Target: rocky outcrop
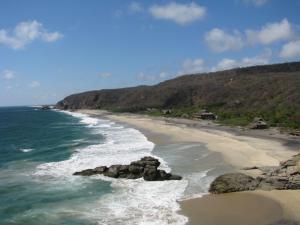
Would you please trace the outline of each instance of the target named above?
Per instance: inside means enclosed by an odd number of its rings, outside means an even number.
[[[242,191],[261,189],[262,190],[271,190],[275,189],[279,190],[292,189],[300,189],[300,154],[297,154],[287,161],[281,162],[279,166],[265,167],[248,167],[243,169],[246,170],[258,169],[262,172],[261,176],[254,178],[250,176],[246,175],[242,173],[231,173],[222,175],[218,177],[211,183],[209,191],[212,193],[224,193]]]
[[[250,129],[264,129],[268,128],[268,126],[266,122],[261,118],[259,117],[255,117],[253,121],[249,126]]]
[[[210,112],[209,112],[205,109],[201,111],[195,114],[194,113],[194,118],[198,119],[207,120],[213,120],[217,119],[217,117],[214,113]]]
[[[177,180],[181,180],[183,178],[180,176],[171,174],[163,170],[158,169],[160,164],[159,160],[150,156],[146,156],[137,161],[131,162],[130,165],[112,165],[109,167],[103,166],[97,167],[93,169],[89,169],[74,173],[73,175],[89,176],[98,174],[102,174],[109,177],[116,178],[137,179],[143,177],[144,180],[149,181]]]
[[[218,177],[211,183],[209,191],[216,194],[221,193],[236,192],[240,191],[253,190],[253,186],[254,187],[258,186],[256,181],[253,177],[246,175],[242,173],[228,173],[230,174],[225,174]]]

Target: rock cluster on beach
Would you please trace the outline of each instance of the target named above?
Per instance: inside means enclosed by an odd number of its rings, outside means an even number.
[[[271,190],[275,189],[280,190],[293,189],[300,189],[300,154],[297,154],[287,161],[281,162],[279,166],[269,167],[258,167],[244,168],[244,170],[248,170],[257,169],[261,171],[262,175],[255,178],[245,174],[241,173],[230,173],[222,175],[218,177],[211,183],[209,191],[212,193],[225,193],[242,191],[255,190],[259,189],[264,190]]]
[[[158,169],[160,164],[159,160],[150,156],[146,156],[137,161],[131,162],[130,165],[112,165],[108,167],[104,166],[97,167],[93,169],[89,169],[74,173],[73,175],[92,176],[90,175],[102,174],[109,177],[116,178],[137,179],[142,177],[147,181],[153,181],[176,180],[180,180],[183,178],[180,176],[171,174],[163,170]]]

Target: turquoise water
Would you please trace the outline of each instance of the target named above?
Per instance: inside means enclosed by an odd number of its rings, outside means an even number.
[[[49,110],[44,111],[34,107],[8,107],[0,109],[0,224],[11,225],[84,225],[100,224],[107,225],[126,225],[141,224],[162,225],[166,224],[181,225],[186,223],[187,218],[177,213],[180,208],[177,200],[182,197],[187,185],[187,180],[175,181],[147,182],[142,179],[132,180],[107,178],[100,175],[89,177],[72,176],[74,172],[102,165],[127,164],[147,155],[151,155],[155,145],[151,142],[138,130],[105,119],[97,118],[78,113]],[[161,169],[170,170],[166,162],[161,158]]]
[[[48,162],[61,161],[70,157],[76,148],[83,148],[89,145],[104,142],[104,137],[99,134],[92,133],[90,129],[83,124],[79,122],[79,118],[53,111],[44,111],[29,107],[11,107],[9,108],[0,108],[0,206],[0,224],[33,224],[95,224],[95,222],[73,215],[82,201],[88,202],[92,202],[95,198],[111,191],[110,182],[99,180],[86,179],[83,184],[77,185],[71,185],[66,182],[60,182],[58,187],[58,182],[47,182],[48,180],[38,178],[32,175],[36,170],[37,165]],[[61,210],[56,209],[61,206]]]
[[[206,193],[209,185],[213,178],[225,171],[232,169],[223,164],[221,156],[206,149],[205,144],[199,143],[173,143],[156,146],[145,137],[141,132],[126,125],[113,122],[103,118],[86,115],[81,113],[50,110],[42,110],[32,107],[9,107],[0,109],[0,224],[7,225],[140,225],[185,225],[188,219],[184,216],[177,213],[180,208],[178,200]],[[132,180],[108,178],[100,175],[90,177],[72,176],[74,172],[103,165],[109,166],[113,164],[128,164],[149,154],[160,159],[162,169],[181,175],[185,179],[178,181],[169,181],[147,182],[142,179]]]

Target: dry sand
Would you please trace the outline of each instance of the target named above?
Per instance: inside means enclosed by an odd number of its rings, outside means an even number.
[[[98,110],[80,110],[80,112],[92,115],[103,115],[109,119],[125,123],[142,130],[146,130],[148,135],[155,134],[149,139],[153,138],[154,142],[166,140],[173,143],[181,142],[204,143],[209,150],[220,153],[223,157],[224,161],[238,169],[251,166],[277,166],[280,161],[286,160],[300,151],[298,139],[295,144],[292,149],[289,144],[289,137],[286,138],[287,142],[282,140],[282,136],[278,138],[268,135],[267,131],[262,133],[264,135],[250,135],[246,132],[244,136],[236,132],[229,132],[214,125],[210,125],[206,123],[196,127],[191,121],[176,123],[176,120],[137,115],[133,114],[114,114],[108,113]],[[281,219],[295,220],[300,222],[300,191],[256,191],[252,192],[235,193],[220,195],[207,195],[203,197],[187,200],[181,202],[183,214],[189,217],[189,224],[196,225],[260,225],[276,224],[275,222]]]
[[[238,168],[253,166],[274,166],[278,165],[280,161],[288,159],[295,154],[295,151],[286,146],[280,141],[262,138],[237,135],[224,131],[218,130],[195,128],[189,127],[183,124],[170,123],[164,120],[151,117],[129,114],[107,114],[106,117],[113,120],[123,122],[134,126],[141,129],[149,130],[155,133],[165,135],[174,142],[197,142],[204,143],[209,150],[221,153],[225,161]],[[96,110],[80,110],[80,112],[96,115],[102,114],[102,111]]]

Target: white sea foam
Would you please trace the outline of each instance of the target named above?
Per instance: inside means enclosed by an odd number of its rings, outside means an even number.
[[[114,225],[162,225],[166,224],[179,225],[184,224],[188,221],[186,217],[177,213],[179,206],[177,200],[181,198],[187,185],[187,180],[175,181],[166,181],[148,182],[141,179],[134,180],[118,179],[113,179],[99,175],[94,177],[94,179],[101,179],[110,181],[114,192],[101,196],[92,203],[82,203],[80,210],[80,216],[88,218],[101,224]],[[79,118],[81,122],[105,137],[105,142],[100,144],[91,145],[85,148],[76,150],[69,159],[58,162],[45,163],[38,166],[34,175],[42,180],[46,178],[48,182],[51,178],[65,182],[76,183],[80,182],[85,179],[75,176],[71,176],[74,172],[103,165],[108,166],[114,164],[127,164],[146,155],[151,155],[154,145],[138,130],[117,125],[110,121],[91,117],[80,113],[72,112],[66,112],[66,113]],[[160,167],[170,172],[170,170],[165,161],[160,158],[161,163]]]
[[[19,149],[19,150],[25,153],[30,152],[34,149],[31,148],[23,148]]]

